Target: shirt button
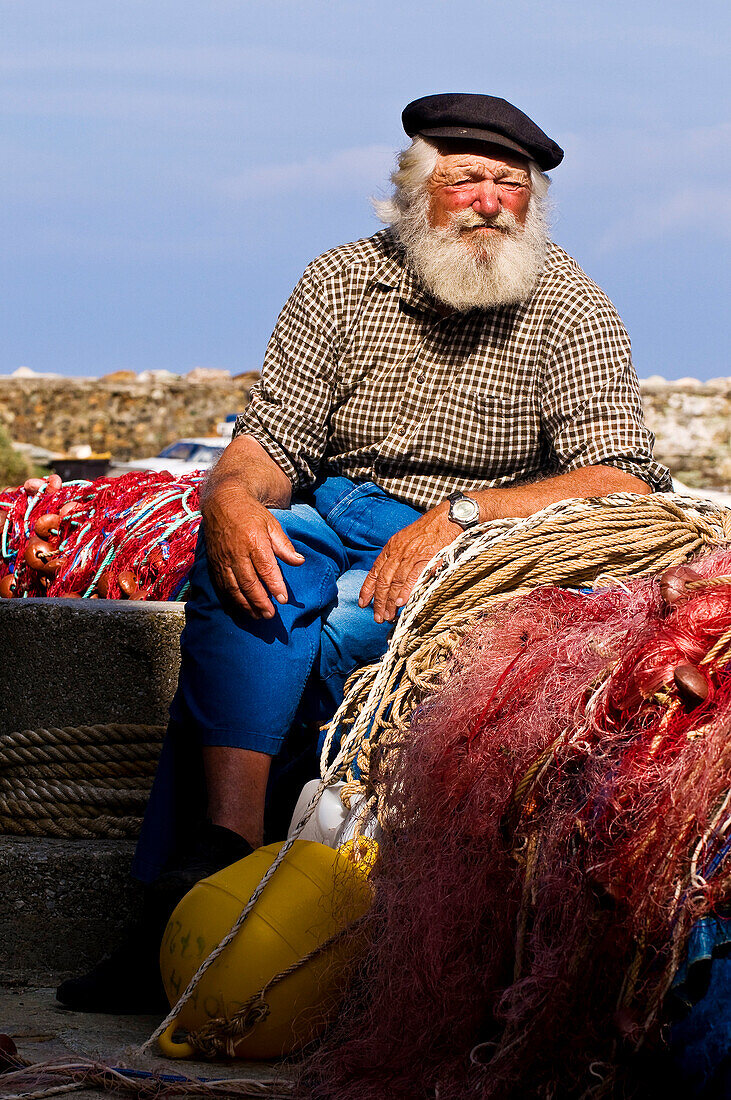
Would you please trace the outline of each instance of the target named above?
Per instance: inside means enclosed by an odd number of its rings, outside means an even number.
[[[425,380],[425,374],[423,373],[419,373],[416,377],[416,381],[419,383],[423,383]]]
[[[398,434],[403,436],[405,434],[406,430],[405,426],[402,425],[397,428],[397,432]]]

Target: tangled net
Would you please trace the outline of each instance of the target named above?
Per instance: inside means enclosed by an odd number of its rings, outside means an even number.
[[[117,478],[99,478],[90,482],[67,482],[55,491],[46,481],[35,495],[20,489],[0,490],[0,597],[53,596],[147,600],[179,600],[184,597],[188,572],[192,564],[200,516],[198,505],[203,472],[177,477],[165,472],[131,472]]]
[[[388,651],[379,662],[357,670],[347,682],[344,701],[332,720],[326,745],[362,741],[365,752],[369,741],[403,734],[417,706],[436,691],[449,673],[456,652],[471,627],[493,607],[507,598],[549,584],[578,588],[595,586],[597,578],[620,579],[655,573],[731,542],[731,511],[704,500],[673,494],[642,495],[618,493],[602,498],[577,499],[558,502],[525,519],[500,519],[467,531],[441,553],[421,575],[390,639]]]
[[[315,1100],[410,1100],[419,1095],[440,1100],[605,1097],[632,1094],[631,1064],[659,1035],[664,1001],[694,921],[722,909],[731,897],[731,550],[721,550],[663,574],[581,594],[546,586],[490,610],[464,642],[441,689],[418,709],[406,734],[395,731],[371,751],[370,776],[384,830],[373,911],[358,933],[368,943],[361,976],[327,1042],[305,1062],[297,1094]]]

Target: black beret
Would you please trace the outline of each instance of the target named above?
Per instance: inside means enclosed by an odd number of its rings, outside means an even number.
[[[460,138],[500,145],[533,159],[544,171],[556,167],[563,158],[563,150],[553,141],[524,113],[504,99],[487,95],[466,93],[447,93],[422,97],[412,102],[403,111],[402,118],[404,129],[409,136],[421,135],[426,138]]]

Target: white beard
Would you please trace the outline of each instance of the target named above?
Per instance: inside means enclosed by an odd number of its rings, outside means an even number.
[[[477,308],[487,309],[524,302],[530,298],[543,270],[548,239],[548,233],[543,201],[533,196],[530,201],[525,223],[522,227],[513,214],[504,210],[492,218],[484,217],[471,210],[454,213],[448,227],[435,229],[428,222],[428,196],[416,200],[391,226],[405,249],[408,263],[428,291],[437,299],[458,312]],[[492,225],[504,229],[501,233],[483,235],[486,239],[466,242],[459,229],[479,225]]]

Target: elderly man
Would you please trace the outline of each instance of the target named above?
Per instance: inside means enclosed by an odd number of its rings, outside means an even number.
[[[171,712],[171,727],[135,862],[139,878],[164,883],[163,915],[191,883],[262,844],[269,769],[314,689],[324,718],[338,704],[348,672],[383,653],[391,625],[428,560],[470,525],[500,517],[526,516],[557,500],[625,491],[669,490],[668,473],[652,460],[652,439],[644,424],[628,337],[609,299],[546,234],[547,171],[559,165],[564,153],[527,116],[501,98],[450,93],[425,97],[406,107],[402,122],[413,143],[399,157],[392,198],[375,206],[387,227],[370,238],[333,249],[310,264],[278,319],[250,405],[236,423],[234,438],[206,483],[202,505],[204,522],[188,601],[180,685]],[[61,986],[59,998],[73,1007],[121,1010],[151,1006],[158,992],[129,963],[154,956],[161,931],[149,918],[148,950],[137,941],[86,977]],[[192,759],[202,763],[207,821],[181,844],[181,821],[194,819],[181,775]]]

